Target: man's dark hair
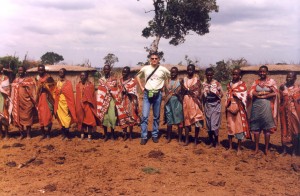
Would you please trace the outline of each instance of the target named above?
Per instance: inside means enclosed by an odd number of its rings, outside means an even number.
[[[64,68],[59,69],[62,70],[63,70],[63,71],[66,75],[67,70]]]
[[[190,64],[186,67],[192,67],[195,71],[195,65],[194,64]]]
[[[178,68],[174,66],[174,67],[171,68],[171,70],[174,69],[178,72]]]
[[[128,69],[130,73],[130,67],[128,66],[126,66],[122,69]]]
[[[45,65],[44,64],[40,64],[39,63],[38,68],[41,67],[45,70]]]
[[[236,67],[232,69],[232,72],[236,70],[238,71],[239,75],[241,75],[241,69],[238,67]]]
[[[268,71],[268,67],[265,65],[263,65],[259,67],[259,69],[264,68]]]
[[[207,72],[212,72],[214,75],[214,71],[213,68],[210,67],[205,70],[205,74],[209,73]]]
[[[83,71],[80,73],[84,73],[87,78],[89,73],[87,71]]]
[[[26,71],[26,70],[25,66],[21,65],[17,68],[19,69],[21,66],[23,69],[25,73]]]
[[[294,71],[290,71],[286,74],[292,74],[295,79],[297,79],[297,73]]]

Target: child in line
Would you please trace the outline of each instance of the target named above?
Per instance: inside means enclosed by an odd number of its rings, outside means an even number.
[[[233,149],[232,148],[232,141],[234,136],[238,140],[238,144],[237,155],[241,155],[241,143],[244,138],[251,138],[250,132],[249,130],[247,114],[246,110],[247,104],[247,90],[246,83],[241,80],[241,71],[238,67],[232,70],[232,80],[228,83],[227,87],[226,102],[225,109],[226,107],[226,115],[228,132],[229,146],[229,150]]]
[[[180,79],[178,79],[178,68],[176,67],[172,67],[170,73],[171,71],[171,79],[166,83],[165,90],[166,95],[165,96],[164,118],[165,124],[167,124],[167,143],[171,142],[172,125],[177,125],[178,127],[178,142],[181,143],[182,141],[183,118],[183,110],[182,103],[181,88]]]
[[[140,118],[138,114],[138,110],[139,106],[137,92],[137,82],[135,78],[133,78],[129,77],[130,73],[130,67],[127,66],[123,68],[122,73],[122,78],[121,78],[119,83],[121,91],[121,96],[122,104],[127,114],[133,121],[129,125],[129,137],[127,132],[127,127],[124,127],[123,130],[124,135],[123,140],[126,141],[128,137],[131,142],[132,138],[133,126],[136,126],[140,124]]]
[[[221,123],[221,99],[223,95],[221,84],[213,78],[214,74],[214,70],[211,68],[207,68],[205,72],[206,77],[206,81],[203,82],[203,93],[202,98],[204,106],[204,111],[206,120],[206,124],[208,132],[210,143],[210,147],[217,147],[219,144],[218,136],[219,134],[219,130]]]
[[[195,72],[195,65],[191,64],[190,63],[187,67],[187,75],[184,79],[182,83],[183,93],[184,94],[183,101],[184,120],[185,128],[185,136],[186,136],[184,145],[188,145],[189,141],[189,133],[191,130],[191,126],[193,125],[195,126],[195,130],[194,145],[196,146],[198,142],[198,136],[200,131],[200,127],[203,127],[203,123],[204,117],[203,113],[201,109],[202,107],[200,97],[201,99],[201,83],[199,78],[194,74]]]

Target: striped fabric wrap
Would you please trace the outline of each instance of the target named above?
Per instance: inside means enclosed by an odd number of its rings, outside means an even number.
[[[96,96],[97,104],[97,115],[98,115],[101,122],[102,124],[105,114],[107,113],[111,99],[115,101],[116,108],[118,121],[119,125],[123,128],[127,127],[133,120],[128,116],[124,108],[121,103],[121,99],[120,92],[118,84],[117,79],[111,77],[111,78],[108,79],[102,78],[99,79],[99,84]]]
[[[280,118],[282,143],[284,144],[291,143],[294,137],[300,134],[300,85],[293,84],[295,85],[288,87],[286,85],[282,85],[280,89]]]
[[[132,125],[130,126],[138,125],[140,122],[139,112],[138,111],[139,107],[138,98],[137,87],[137,83],[136,79],[132,78],[131,78],[127,80],[123,80],[121,77],[120,82],[120,89],[122,93],[121,95],[122,97],[122,103],[125,110],[129,117],[133,119],[133,123],[129,125]]]
[[[230,104],[233,99],[237,101],[237,102],[242,120],[243,131],[247,139],[251,139],[250,129],[249,129],[247,113],[247,87],[245,82],[241,81],[240,81],[236,83],[234,83],[230,82],[227,86],[226,103],[225,101],[226,105],[225,108],[229,107]]]
[[[221,99],[223,94],[221,85],[218,81],[213,79],[211,82],[212,83],[209,83],[206,81],[202,83],[203,87],[203,96],[206,97],[208,93],[212,93],[216,95]]]
[[[121,79],[120,80],[121,87],[124,92],[125,90],[127,94],[132,94],[137,96],[137,90],[136,85],[137,87],[137,83],[136,79],[132,78],[129,79],[124,81],[125,80]]]
[[[12,115],[14,123],[15,126],[19,127],[21,126],[20,122],[20,118],[19,115],[20,113],[19,108],[20,110],[19,103],[20,99],[19,98],[19,89],[20,87],[24,87],[31,98],[32,103],[35,100],[32,93],[27,90],[31,88],[31,87],[36,85],[36,84],[32,78],[28,77],[26,79],[26,77],[24,78],[16,78],[12,84],[11,83],[12,88],[11,97],[12,102],[11,103],[13,107],[12,108]],[[36,104],[34,103],[33,103],[34,105]]]

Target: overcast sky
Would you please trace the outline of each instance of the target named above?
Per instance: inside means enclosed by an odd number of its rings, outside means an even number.
[[[147,54],[143,47],[149,46],[152,41],[141,36],[141,32],[153,15],[144,11],[152,10],[152,0],[26,0],[0,0],[0,56],[15,55],[22,60],[27,52],[29,59],[39,60],[41,56],[47,52],[54,52],[63,56],[66,64],[83,64],[88,58],[94,67],[103,66],[103,57],[109,53],[113,53],[120,59],[116,66],[135,65],[140,61],[145,62]],[[273,63],[300,63],[300,0],[216,0],[219,7],[219,12],[211,15],[210,33],[200,37],[194,33],[186,37],[186,42],[177,46],[168,45],[168,40],[161,39],[160,50],[164,51],[166,63],[176,64],[184,60],[184,56],[188,55],[193,60],[197,59],[203,67],[221,60],[234,59],[244,57],[250,64]]]

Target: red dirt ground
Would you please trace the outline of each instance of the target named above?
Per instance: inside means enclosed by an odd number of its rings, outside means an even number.
[[[13,127],[11,131],[12,137],[8,140],[0,140],[0,195],[300,195],[300,172],[296,166],[300,166],[300,157],[292,157],[288,155],[283,158],[280,154],[280,131],[271,136],[271,144],[270,153],[267,157],[261,152],[257,155],[252,155],[254,147],[253,142],[247,141],[243,142],[243,152],[242,156],[237,156],[235,151],[227,151],[226,121],[224,115],[220,136],[221,146],[217,148],[207,148],[207,135],[204,129],[200,133],[200,144],[195,148],[191,142],[189,146],[180,146],[175,138],[167,145],[165,137],[165,126],[161,125],[161,137],[159,143],[155,144],[150,139],[144,147],[139,144],[139,127],[134,129],[135,137],[132,141],[123,141],[121,137],[121,128],[117,129],[119,137],[117,141],[109,140],[105,143],[102,138],[103,130],[98,128],[93,141],[89,142],[85,140],[81,141],[78,133],[72,131],[72,139],[62,142],[56,120],[54,125],[53,138],[40,141],[40,134],[36,125],[33,132],[34,137],[30,140],[21,140],[17,139],[18,134]],[[177,136],[175,128],[173,138]],[[27,161],[31,163],[23,165]],[[264,141],[262,136],[261,143]]]

